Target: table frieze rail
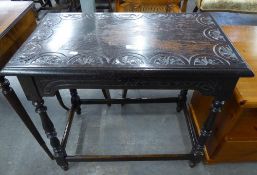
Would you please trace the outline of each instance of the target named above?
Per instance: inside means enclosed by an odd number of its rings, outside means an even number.
[[[212,80],[186,80],[181,78],[167,79],[159,79],[143,78],[145,79],[137,78],[130,78],[122,77],[110,80],[106,79],[105,77],[97,80],[89,78],[60,78],[62,77],[57,78],[41,77],[36,79],[36,83],[41,96],[54,96],[56,91],[60,89],[69,89],[73,88],[82,89],[100,89],[104,88],[109,89],[124,89],[122,88],[131,89],[186,89],[197,90],[201,92],[202,94],[210,96],[216,96],[222,94],[222,98],[228,96],[226,93],[230,90],[229,86],[233,87],[234,83],[233,79],[231,82],[226,81],[226,84],[222,79]],[[221,92],[224,91],[224,93]]]

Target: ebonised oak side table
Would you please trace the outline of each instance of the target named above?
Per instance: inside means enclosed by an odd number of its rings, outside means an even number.
[[[205,143],[211,134],[216,115],[220,110],[226,99],[232,95],[234,87],[240,77],[250,77],[254,75],[244,61],[238,54],[227,38],[211,16],[206,13],[176,14],[108,13],[98,13],[91,15],[85,15],[78,13],[61,13],[57,14],[48,14],[29,38],[1,71],[1,75],[17,76],[27,98],[32,102],[40,116],[44,130],[51,143],[56,161],[64,170],[68,170],[68,162],[85,161],[128,161],[151,160],[190,160],[192,166],[202,160]],[[177,112],[183,110],[186,117],[193,148],[190,153],[183,154],[122,155],[67,155],[65,148],[75,111],[80,111],[80,104],[129,103],[143,103],[145,102],[177,102]],[[178,98],[152,99],[105,99],[101,100],[91,99],[79,99],[76,89],[88,89],[181,89]],[[68,120],[61,142],[58,138],[54,126],[47,113],[47,109],[44,103],[43,97],[54,96],[59,89],[70,89],[71,97],[71,108],[69,112]],[[204,95],[215,96],[207,119],[204,124],[199,136],[195,133],[191,119],[187,112],[186,97],[188,89],[198,90]]]

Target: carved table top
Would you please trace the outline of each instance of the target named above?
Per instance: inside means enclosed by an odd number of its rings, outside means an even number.
[[[65,75],[72,74],[82,75],[86,72],[91,71],[110,70],[115,71],[134,70],[148,72],[160,70],[166,73],[181,73],[185,72],[195,74],[211,74],[209,75],[223,74],[239,76],[252,76],[253,74],[231,44],[227,38],[211,16],[206,13],[180,14],[156,14],[126,13],[97,13],[94,15],[85,15],[78,13],[49,13],[42,21],[35,31],[17,52],[2,71],[2,74],[8,75],[31,74],[42,74],[46,75],[59,74]]]

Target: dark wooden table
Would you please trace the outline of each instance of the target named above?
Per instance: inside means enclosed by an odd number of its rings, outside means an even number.
[[[240,77],[251,77],[253,74],[228,40],[214,20],[207,13],[179,14],[143,14],[139,13],[129,14],[111,14],[107,13],[83,16],[82,14],[60,13],[62,14],[48,14],[43,20],[40,25],[13,57],[1,72],[1,75],[8,75],[17,76],[28,100],[32,101],[41,119],[43,127],[54,151],[54,156],[58,164],[64,169],[68,170],[68,162],[81,161],[121,161],[144,160],[190,160],[192,167],[203,158],[203,151],[206,141],[211,134],[216,115],[220,110],[226,99],[232,95],[234,87]],[[89,155],[79,155],[71,156],[66,154],[65,148],[74,113],[80,110],[80,104],[100,104],[113,103],[170,102],[176,102],[178,112],[183,109],[186,117],[190,135],[192,140],[192,149],[190,153],[184,154],[169,154],[162,155],[158,154],[144,155]],[[105,99],[101,100],[91,99],[80,99],[76,90],[81,88],[114,89],[181,89],[178,98],[154,99]],[[47,109],[44,104],[43,97],[54,96],[59,89],[70,89],[71,95],[71,107],[67,123],[61,143],[58,138],[54,126],[47,113]],[[215,97],[208,116],[198,137],[195,132],[191,119],[187,112],[186,97],[188,89],[199,90],[202,94]]]

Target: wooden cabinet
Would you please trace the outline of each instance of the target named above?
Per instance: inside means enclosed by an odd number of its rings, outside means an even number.
[[[215,127],[215,133],[209,141],[205,150],[207,163],[228,162],[251,161],[257,161],[257,77],[248,79],[240,78],[233,95],[226,103],[223,108],[223,111],[218,115]],[[245,59],[256,75],[257,75],[257,27],[253,26],[227,26],[222,28],[238,51]],[[208,106],[211,104],[212,98],[203,96],[199,92],[194,92],[189,107],[196,127],[198,132],[202,122],[207,117],[208,111]]]
[[[117,8],[115,8],[117,12],[144,12],[161,13],[165,13],[169,12],[176,13],[185,12],[186,10],[187,4],[187,0],[127,0],[121,1],[122,0],[117,0],[115,1],[116,7]]]
[[[34,3],[30,2],[18,1],[19,2],[9,1],[1,1],[0,6],[0,61],[0,67],[4,66],[8,61],[10,58],[26,39],[33,31],[35,29],[36,25],[36,20],[34,12],[32,8]]]

